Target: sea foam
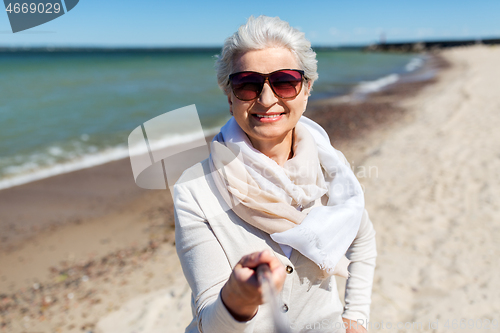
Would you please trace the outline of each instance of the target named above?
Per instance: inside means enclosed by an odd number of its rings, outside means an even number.
[[[386,86],[396,83],[399,79],[399,75],[397,74],[390,74],[388,75],[372,81],[368,81],[362,82],[356,87],[356,92],[364,94],[368,94],[374,92],[376,92],[380,90]]]
[[[107,148],[97,152],[84,154],[66,162],[58,163],[54,160],[49,158],[45,159],[48,165],[41,167],[37,163],[30,161],[18,166],[10,166],[7,170],[10,175],[0,180],[0,190],[20,185],[50,177],[83,169],[92,167],[128,157],[131,155],[137,155],[143,153],[139,147],[128,147],[125,145],[118,145],[118,146]],[[169,135],[158,141],[152,149],[159,149],[189,142],[199,137],[199,133],[184,133],[186,134]],[[220,128],[217,127],[204,130],[205,136],[209,136],[214,135],[219,132]],[[53,153],[59,153],[60,148],[56,147],[48,149]],[[131,169],[131,179],[133,178]]]

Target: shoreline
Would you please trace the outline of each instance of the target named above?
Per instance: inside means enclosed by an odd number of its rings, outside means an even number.
[[[415,97],[426,87],[431,87],[438,82],[442,73],[451,67],[450,63],[439,54],[428,54],[428,59],[425,65],[419,71],[402,76],[396,83],[388,85],[382,90],[370,93],[366,98],[357,98],[354,91],[346,95],[316,101],[309,105],[305,115],[310,117],[323,127],[327,132],[334,147],[344,153],[347,159],[353,166],[362,163],[364,155],[369,154],[370,147],[377,146],[384,136],[384,131],[404,121],[408,114],[408,110],[401,105],[401,101]]]
[[[102,331],[105,323],[96,326],[98,319],[121,308],[123,303],[154,290],[165,290],[169,296],[168,326],[181,332],[190,320],[189,295],[175,252],[173,233],[172,199],[169,192],[144,190],[137,187],[133,179],[129,158],[49,178],[0,191],[0,202],[8,202],[10,210],[0,209],[1,237],[12,237],[18,243],[2,246],[0,253],[0,266],[9,268],[9,272],[0,274],[0,294],[3,301],[0,311],[2,327],[16,331],[59,332]],[[398,127],[413,121],[414,115],[403,104],[419,96],[424,91],[431,91],[448,70],[458,70],[441,59],[441,72],[432,80],[424,82],[403,82],[395,84],[382,91],[372,94],[364,101],[354,103],[312,102],[306,114],[326,129],[335,147],[344,152],[349,162],[354,165],[361,165],[373,156],[377,156],[380,144]],[[36,221],[25,230],[9,230],[9,225],[23,216]],[[42,218],[47,225],[36,230],[30,230]],[[177,294],[170,286],[176,286],[182,291]],[[13,236],[5,236],[4,230],[11,232]],[[12,213],[12,207],[17,207],[18,213]],[[3,224],[7,216],[10,224]],[[31,204],[25,209],[27,199]],[[54,212],[61,213],[55,219]]]

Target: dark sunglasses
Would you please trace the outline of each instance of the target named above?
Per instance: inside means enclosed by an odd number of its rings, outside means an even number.
[[[293,69],[281,69],[268,74],[262,74],[257,72],[247,71],[235,73],[229,75],[229,83],[235,96],[242,101],[250,101],[255,99],[261,95],[265,81],[267,80],[272,90],[277,97],[284,99],[290,99],[295,97],[300,93],[304,79],[304,71]]]

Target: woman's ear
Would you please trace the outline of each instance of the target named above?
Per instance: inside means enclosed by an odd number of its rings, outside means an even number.
[[[311,91],[312,83],[310,80],[307,80],[307,96],[310,96],[311,95]]]
[[[308,80],[306,81],[305,92],[305,102],[309,101],[308,100],[308,98],[311,94],[310,95],[312,84],[310,80]]]

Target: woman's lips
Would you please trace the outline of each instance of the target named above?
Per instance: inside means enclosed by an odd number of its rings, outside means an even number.
[[[285,113],[276,113],[274,114],[252,114],[252,117],[258,121],[261,122],[266,123],[271,122],[275,122],[280,120],[284,114]]]

